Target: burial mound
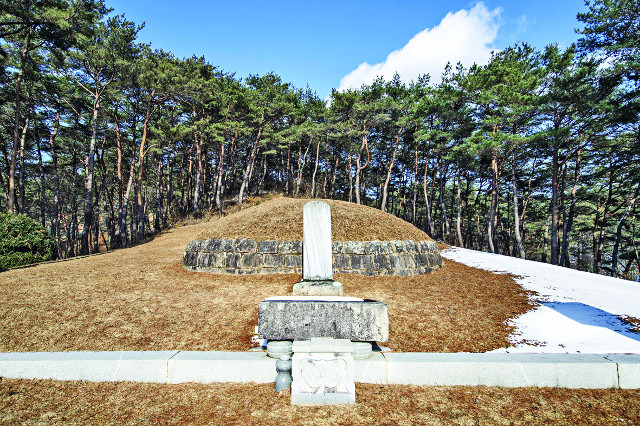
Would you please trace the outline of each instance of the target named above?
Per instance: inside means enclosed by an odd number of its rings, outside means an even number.
[[[280,197],[244,209],[216,221],[187,246],[182,264],[188,269],[216,273],[239,274],[302,273],[303,205],[311,200]],[[403,220],[374,208],[338,200],[323,200],[331,206],[333,268],[335,273],[356,273],[366,275],[396,275],[405,276],[427,273],[442,266],[442,260],[436,244],[427,234]]]

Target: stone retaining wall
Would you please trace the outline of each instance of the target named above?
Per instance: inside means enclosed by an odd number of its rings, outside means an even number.
[[[194,240],[187,246],[183,259],[183,264],[187,269],[217,273],[242,275],[249,274],[302,273],[302,241],[256,241],[249,239],[211,239],[209,240]],[[356,273],[366,275],[388,275],[407,276],[427,273],[442,266],[442,259],[435,242],[429,241],[395,240],[391,241],[336,241],[332,243],[334,273]]]

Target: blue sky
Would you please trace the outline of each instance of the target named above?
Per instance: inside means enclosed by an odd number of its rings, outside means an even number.
[[[433,1],[429,0],[309,1],[199,0],[106,0],[107,5],[136,23],[146,23],[137,40],[174,53],[177,57],[204,56],[211,63],[240,77],[273,71],[297,87],[304,88],[307,84],[322,98],[328,97],[332,88],[360,87],[380,74],[389,78],[396,70],[407,83],[419,74],[429,73],[434,81],[438,79],[447,60],[456,63],[459,59],[466,66],[486,62],[492,50],[499,50],[522,40],[540,49],[551,42],[565,47],[578,39],[573,29],[581,27],[576,18],[577,12],[585,10],[584,0],[535,0]]]

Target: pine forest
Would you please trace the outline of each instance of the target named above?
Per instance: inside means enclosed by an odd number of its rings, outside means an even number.
[[[442,243],[518,257],[634,280],[640,271],[640,105],[640,4],[635,0],[589,0],[587,13],[579,14],[579,42],[563,50],[556,45],[534,47],[522,41],[494,54],[486,65],[449,64],[436,81],[429,74],[407,84],[399,76],[321,98],[309,87],[297,88],[272,73],[241,78],[201,57],[182,58],[136,41],[142,26],[109,9],[99,0],[1,0],[0,11],[0,212],[26,214],[48,229],[60,259],[138,244],[182,219],[222,213],[224,205],[248,203],[252,197],[278,192],[292,197],[339,199],[378,208],[408,221]]]

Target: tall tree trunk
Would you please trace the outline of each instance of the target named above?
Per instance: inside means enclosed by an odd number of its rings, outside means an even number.
[[[522,231],[522,236],[524,240],[526,237],[525,221],[527,210],[528,205],[530,198],[532,190],[532,183],[538,157],[535,157],[532,165],[531,172],[529,176],[527,190],[526,194],[523,198],[523,207],[522,212],[520,218],[520,223]]]
[[[635,239],[631,240],[634,250],[635,257],[635,261],[637,265],[638,270],[638,274],[636,280],[636,282],[640,282],[640,251],[637,244]],[[632,233],[633,235],[637,235],[635,223],[636,216],[634,214],[632,222]]]
[[[119,119],[118,114],[118,105],[116,101],[114,108],[114,117],[116,141],[116,173],[118,197],[118,226],[116,226],[115,235],[112,245],[117,248],[124,246],[124,239],[123,232],[126,233],[126,229],[122,225],[123,217],[126,213],[123,214],[123,192],[122,159],[122,144]]]
[[[466,247],[473,247],[473,236],[471,231],[472,227],[472,210],[469,206],[468,199],[469,201],[472,192],[471,185],[473,179],[469,170],[466,170],[465,177],[465,188],[464,197],[465,215],[467,223],[464,232],[464,236],[463,240]],[[479,191],[481,186],[479,186],[478,191]],[[477,195],[476,197],[476,203],[477,201]]]
[[[40,138],[36,127],[35,132],[34,138],[36,142],[36,146],[38,157],[38,165],[40,181],[40,198],[39,202],[40,206],[40,214],[41,224],[43,228],[46,228],[46,184],[44,168],[41,149]]]
[[[255,161],[258,156],[259,151],[259,147],[256,151],[256,155],[254,155],[253,160],[250,165],[249,174],[247,181],[247,189],[250,184],[252,180],[254,170],[255,166]],[[254,188],[254,192],[255,194],[255,190]],[[249,192],[248,189],[247,192]]]
[[[218,166],[219,168],[219,172],[217,178],[215,198],[216,208],[220,217],[222,216],[222,203],[221,199],[222,193],[222,189],[224,170],[225,143],[221,143],[220,146],[219,162]]]
[[[336,188],[336,184],[338,169],[339,161],[340,157],[336,155],[331,181],[329,196],[328,198],[331,199],[334,197]]]
[[[15,183],[16,161],[20,138],[20,124],[21,118],[20,114],[21,104],[21,85],[24,74],[24,70],[27,57],[29,51],[33,28],[29,28],[25,45],[21,52],[20,65],[17,75],[15,85],[15,106],[14,117],[13,144],[11,153],[8,182],[7,209],[8,213],[14,213],[16,200],[15,197]]]
[[[388,188],[392,171],[395,161],[400,140],[400,136],[404,128],[401,128],[396,135],[396,139],[392,156],[391,160],[388,165],[385,182],[384,181],[383,189],[381,206],[381,210],[384,212],[388,211],[386,207],[388,194]]]
[[[417,199],[418,189],[417,191],[418,183],[418,149],[416,144],[414,160],[414,168],[412,176],[412,180],[411,184],[413,197],[412,202],[412,221],[411,223],[415,226],[417,223]]]
[[[349,179],[349,197],[348,201],[352,203],[353,197],[353,168],[351,162],[352,164],[352,154],[350,151],[348,154],[348,162],[347,166]]]
[[[559,160],[558,147],[556,143],[553,147],[552,166],[552,189],[551,212],[551,239],[550,243],[551,247],[551,264],[558,265],[559,258],[558,239],[559,218],[558,205],[558,197],[560,189],[558,176]]]
[[[245,190],[247,189],[249,182],[249,174],[251,170],[258,148],[262,133],[264,124],[264,112],[262,113],[257,135],[254,142],[249,150],[249,154],[247,158],[247,163],[243,173],[242,183],[239,192],[238,201],[239,205],[242,205]]]
[[[173,169],[172,165],[173,153],[173,145],[170,141],[168,148],[167,157],[166,175],[165,173],[166,191],[165,216],[169,219],[173,214],[173,175],[172,171]]]
[[[302,142],[300,142],[299,152],[298,167],[295,192],[294,193],[294,197],[298,196],[302,179],[304,168],[306,162],[306,158],[313,142],[314,137],[312,136],[310,139],[306,149],[304,155],[302,155]]]
[[[599,226],[599,231],[597,236],[596,247],[597,245],[596,260],[597,265],[596,273],[599,273],[602,268],[605,236],[607,229],[609,214],[610,216],[609,210],[611,207],[613,201],[614,183],[614,178],[615,168],[612,160],[609,166],[609,171],[607,197],[605,202],[601,219]]]
[[[154,223],[154,229],[157,233],[164,227],[163,214],[163,187],[162,183],[163,171],[162,173],[163,166],[163,162],[162,153],[156,156],[157,165],[156,178],[156,201]]]
[[[27,114],[25,119],[25,123],[21,133],[20,142],[19,154],[18,155],[19,161],[19,165],[18,192],[19,196],[16,200],[16,210],[20,213],[25,213],[27,212],[25,204],[26,204],[24,188],[25,169],[24,162],[24,155],[26,139],[30,121],[30,109],[28,109]]]
[[[516,154],[514,148],[512,156],[512,184],[513,198],[514,230],[515,238],[518,250],[521,258],[526,260],[526,255],[520,230],[519,200],[517,188],[516,169]]]
[[[75,180],[76,176],[74,172],[72,179],[71,210],[71,220],[69,225],[68,238],[67,240],[68,244],[68,257],[77,255],[78,230],[79,226],[78,219],[77,191],[77,186]],[[72,170],[76,171],[78,166],[77,149],[75,142],[72,149]],[[80,126],[76,117],[76,126]]]
[[[51,234],[56,244],[57,254],[60,258],[63,255],[60,238],[61,238],[60,231],[60,181],[58,173],[58,162],[57,151],[55,147],[55,141],[59,128],[60,112],[59,114],[59,107],[56,111],[56,115],[53,129],[49,136],[49,142],[51,161],[51,171],[53,183],[53,199],[51,223]]]
[[[145,225],[147,220],[145,213],[146,205],[143,207],[143,190],[142,186],[143,182],[144,166],[145,157],[147,150],[145,146],[148,134],[148,129],[152,112],[152,100],[155,92],[155,88],[151,94],[151,96],[146,109],[144,122],[143,125],[143,132],[138,157],[138,170],[136,182],[136,196],[137,218],[138,226],[137,224],[138,242],[144,239],[146,231]]]
[[[196,150],[195,159],[195,178],[193,198],[193,204],[192,209],[195,215],[199,214],[200,208],[200,197],[203,167],[203,136],[201,132],[199,135],[201,137],[197,137],[199,132],[194,133],[194,145]]]
[[[104,242],[105,240],[105,247],[108,251],[109,248],[101,231],[100,224],[100,215],[99,210],[100,204],[100,200],[103,195],[107,198],[107,186],[108,174],[107,167],[104,160],[106,140],[106,131],[104,131],[102,139],[100,149],[97,150],[96,155],[98,167],[100,169],[102,178],[100,184],[96,186],[94,205],[94,224],[92,228],[94,235],[93,241],[94,245],[94,252],[99,252],[99,243],[100,237],[101,235]],[[107,121],[105,120],[104,128],[107,129]],[[107,222],[109,216],[107,214]]]
[[[262,173],[261,173],[257,187],[258,189],[258,193],[264,192],[265,190],[265,185],[267,173],[268,158],[267,155],[263,155],[262,158]]]
[[[133,188],[133,178],[135,174],[135,167],[136,161],[135,154],[137,143],[136,132],[132,133],[131,155],[128,179],[125,191],[122,200],[121,208],[119,208],[119,218],[120,238],[122,243],[129,246],[129,233],[127,230],[127,216],[129,213],[129,202],[132,186]],[[133,129],[137,128],[137,123],[136,114],[134,113]],[[135,215],[132,215],[131,225],[134,226],[135,222],[136,222]],[[131,233],[131,238],[136,238],[135,234]]]
[[[616,230],[616,236],[614,245],[612,253],[612,262],[611,275],[615,277],[618,276],[618,261],[619,247],[621,238],[622,230],[624,223],[630,211],[632,210],[638,196],[640,189],[640,183],[638,183],[635,189],[627,207],[623,215],[618,223]]]
[[[85,191],[84,204],[85,208],[83,229],[81,235],[81,254],[84,255],[89,254],[90,249],[89,242],[89,236],[91,228],[94,222],[93,213],[93,201],[92,197],[93,189],[93,182],[95,147],[98,124],[98,115],[100,103],[100,98],[98,94],[96,94],[94,100],[92,119],[92,131],[87,158],[87,172],[85,184]]]
[[[427,186],[427,180],[429,165],[428,159],[425,159],[425,169],[423,177],[423,190],[425,199],[426,207],[426,225],[425,229],[428,233],[430,237],[434,238],[435,230],[434,225],[431,214],[432,210],[432,200],[428,193]]]
[[[355,187],[356,203],[361,205],[360,188],[360,179],[361,171],[365,169],[368,165],[370,160],[370,154],[368,146],[368,140],[366,132],[367,131],[366,122],[363,125],[362,143],[357,155],[356,162]],[[366,161],[363,166],[361,163],[363,149],[366,153]]]
[[[193,156],[189,149],[189,158],[185,181],[186,181],[186,186],[184,192],[184,197],[182,201],[183,203],[183,211],[185,212],[189,211],[189,207],[187,205],[188,201],[191,197],[192,192],[191,190],[192,186],[193,170]]]
[[[569,247],[570,233],[572,226],[575,213],[575,208],[577,201],[577,190],[579,185],[581,157],[581,152],[580,148],[577,152],[577,156],[574,174],[574,184],[571,192],[572,200],[570,205],[567,219],[563,223],[562,254],[560,260],[560,265],[570,268]]]
[[[321,138],[318,138],[318,140],[316,148],[316,153],[314,169],[312,176],[311,190],[311,194],[310,194],[312,199],[315,198],[316,178],[317,171],[319,162],[319,151],[321,140]],[[326,142],[328,145],[328,134],[327,132],[326,137],[327,141]]]
[[[450,225],[447,213],[444,194],[445,188],[445,183],[447,172],[447,168],[441,165],[439,157],[438,161],[439,179],[439,202],[441,209],[443,217],[442,231],[445,242],[449,242],[450,229]]]
[[[566,158],[561,165],[560,180],[559,203],[558,213],[561,221],[558,226],[559,235],[561,229],[566,229],[565,225],[567,220],[567,212],[565,206],[565,199],[566,177],[568,165],[568,158]],[[559,259],[558,264],[562,266],[562,258],[566,255],[562,251],[562,244],[560,240],[564,238],[558,235],[559,255]]]
[[[494,148],[492,155],[491,169],[492,173],[491,190],[491,200],[487,230],[489,248],[492,253],[497,253],[497,248],[494,244],[494,226],[497,215],[497,208],[499,192],[498,191],[498,165],[496,153]]]
[[[595,211],[593,220],[591,248],[592,248],[592,272],[598,273],[599,269],[598,241],[597,237],[598,233],[600,217],[601,199],[599,194],[597,200],[597,205]]]
[[[461,180],[461,170],[459,166],[460,165],[456,165],[457,173],[457,181],[456,204],[457,215],[456,224],[456,228],[458,239],[458,245],[464,249],[464,241],[462,231],[462,223],[461,217],[462,219],[461,196],[462,189]]]

